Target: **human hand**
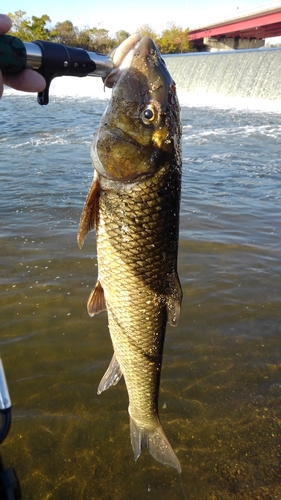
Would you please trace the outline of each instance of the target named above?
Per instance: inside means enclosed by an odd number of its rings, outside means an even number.
[[[45,80],[42,75],[30,69],[24,69],[21,73],[14,75],[2,75],[0,70],[0,98],[2,97],[3,91],[3,83],[17,90],[29,92],[39,92],[45,89],[46,84]],[[0,35],[7,33],[11,29],[12,23],[11,19],[7,16],[3,14],[0,14]]]

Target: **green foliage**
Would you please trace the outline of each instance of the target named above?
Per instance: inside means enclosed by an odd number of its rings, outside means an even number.
[[[31,20],[25,17],[26,12],[22,11],[16,11],[15,14],[8,14],[13,21],[13,25],[12,29],[10,33],[18,37],[25,42],[29,42],[36,39],[45,40],[49,40],[52,38],[51,31],[47,26],[51,21],[50,17],[45,14],[40,17],[32,16]]]
[[[145,24],[141,26],[135,31],[138,33],[142,36],[147,36],[153,39],[153,40],[157,40],[158,36],[156,32],[153,30],[149,24]]]
[[[78,28],[74,26],[72,22],[68,20],[65,21],[56,23],[56,24],[53,31],[54,41],[58,43],[60,43],[71,46],[75,46],[77,41],[78,33]]]
[[[70,46],[80,47],[86,50],[102,53],[108,53],[113,48],[117,46],[131,34],[124,30],[117,31],[112,39],[109,35],[109,31],[105,29],[96,27],[87,27],[80,29],[74,26],[72,22],[68,20],[56,23],[56,25],[52,27],[50,18],[46,13],[40,17],[32,16],[31,19],[26,16],[26,12],[20,10],[12,14],[8,14],[14,23],[10,34],[18,37],[25,42],[29,42],[37,39],[58,42]],[[164,31],[159,35],[147,24],[140,26],[137,31],[143,36],[149,36],[154,40],[163,54],[188,52],[192,50],[188,40],[188,30],[180,27],[174,23],[170,23]]]
[[[12,21],[13,24],[12,29],[10,33],[19,36],[18,33],[20,32],[21,28],[21,26],[25,18],[26,12],[24,11],[18,10],[20,11],[16,11],[13,15],[12,13],[8,13],[8,15]]]
[[[178,26],[174,23],[170,23],[157,40],[157,44],[162,54],[177,53],[181,53],[190,51],[191,49],[188,38],[188,29],[184,30]]]
[[[103,28],[99,28],[96,27],[88,29],[89,39],[89,50],[101,53],[108,53],[114,45],[114,40],[113,40],[108,36],[109,31]]]
[[[130,33],[124,30],[120,30],[115,33],[114,42],[115,40],[115,45],[118,46],[127,38],[130,36]]]

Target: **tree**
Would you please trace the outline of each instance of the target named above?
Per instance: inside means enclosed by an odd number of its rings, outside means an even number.
[[[124,30],[121,30],[116,32],[114,37],[115,45],[118,46],[127,38],[130,36],[130,33]]]
[[[57,43],[61,43],[66,45],[75,46],[77,41],[78,31],[77,27],[74,27],[73,23],[71,21],[67,20],[65,21],[56,23],[53,32],[54,39]]]
[[[46,40],[50,40],[52,37],[51,32],[49,28],[47,28],[47,24],[51,22],[50,18],[46,13],[40,17],[32,16],[31,20],[26,17],[26,12],[22,11],[16,11],[15,14],[8,14],[13,21],[13,25],[10,33],[15,36],[19,37],[23,41],[29,42],[36,39]]]
[[[108,35],[109,31],[103,28],[99,28],[95,27],[88,30],[89,33],[91,46],[91,50],[101,53],[108,53],[114,46],[114,40],[109,37]]]
[[[87,50],[108,54],[112,48],[120,45],[130,34],[124,30],[118,30],[112,39],[109,35],[109,31],[105,29],[96,27],[79,29],[69,20],[56,23],[54,28],[50,25],[51,21],[50,17],[46,13],[40,17],[32,16],[31,19],[27,17],[25,11],[18,10],[13,14],[8,14],[12,20],[13,26],[10,33],[24,41],[29,42],[37,39],[58,42],[69,46],[80,47]],[[159,37],[149,24],[145,24],[139,27],[136,31],[142,36],[148,36],[154,40],[163,54],[188,52],[192,50],[188,38],[188,30],[180,27],[171,22]]]
[[[10,33],[16,36],[20,36],[18,34],[21,28],[22,24],[25,19],[26,12],[24,11],[18,10],[20,11],[16,11],[13,15],[12,13],[8,13],[8,16],[11,18],[13,25],[11,30]]]
[[[162,54],[175,53],[181,53],[190,51],[191,49],[188,38],[188,29],[185,30],[174,23],[170,23],[166,29],[162,32],[161,36],[157,39],[157,44]]]
[[[153,30],[149,24],[145,24],[141,26],[135,31],[138,33],[142,36],[147,36],[153,39],[153,40],[157,40],[158,36],[154,30]]]
[[[77,38],[76,46],[80,48],[82,48],[86,50],[93,50],[92,47],[90,32],[90,28],[85,28],[83,29],[78,31]]]
[[[32,16],[32,22],[27,23],[27,28],[29,29],[32,40],[36,39],[45,40],[50,40],[51,36],[51,31],[46,27],[47,23],[51,23],[51,18],[47,15],[45,14],[40,17]]]

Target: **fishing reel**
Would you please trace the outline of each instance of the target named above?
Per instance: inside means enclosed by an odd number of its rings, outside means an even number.
[[[15,469],[12,467],[5,469],[2,458],[0,453],[0,500],[19,500],[22,498],[20,484]],[[2,362],[0,358],[0,413],[2,421],[0,429],[0,444],[4,441],[8,434],[11,424],[11,402]]]
[[[64,76],[73,76],[80,77],[91,76],[104,78],[110,73],[113,68],[113,62],[109,56],[93,52],[90,52],[80,48],[68,47],[58,43],[37,40],[33,42],[22,42],[19,38],[9,35],[2,35],[0,38],[0,70],[5,74],[15,74],[20,72],[25,68],[29,68],[33,69],[42,75],[46,81],[46,87],[43,91],[38,93],[38,103],[45,106],[49,101],[49,90],[52,80],[57,77]]]

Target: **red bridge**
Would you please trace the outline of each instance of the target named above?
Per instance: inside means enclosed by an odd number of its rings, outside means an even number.
[[[225,19],[215,23],[210,24],[206,26],[190,29],[189,34],[189,39],[197,50],[202,50],[215,49],[219,50],[249,48],[257,48],[264,45],[264,39],[270,37],[281,36],[281,2],[275,2],[259,8],[254,12],[245,11],[236,17],[229,19]]]

